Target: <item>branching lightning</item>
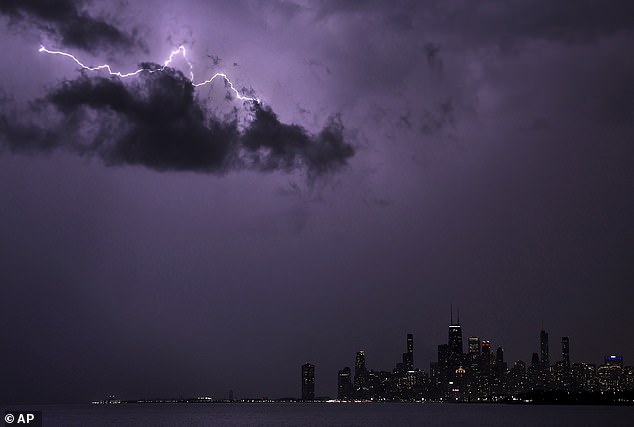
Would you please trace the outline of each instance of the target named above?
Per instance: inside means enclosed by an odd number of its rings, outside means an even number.
[[[167,60],[165,60],[162,67],[158,69],[154,69],[140,68],[132,72],[125,73],[113,71],[110,65],[105,64],[92,67],[84,64],[73,55],[67,52],[50,50],[42,45],[39,49],[39,52],[54,55],[58,55],[66,57],[72,60],[83,69],[90,71],[107,71],[109,75],[124,78],[128,78],[133,77],[143,72],[152,73],[157,72],[161,72],[173,62],[174,58],[180,54],[189,68],[190,81],[194,87],[200,87],[211,83],[217,78],[222,78],[228,86],[235,94],[236,98],[240,100],[255,102],[260,103],[259,98],[250,97],[241,95],[239,91],[234,88],[233,84],[225,73],[216,73],[209,79],[196,83],[194,81],[194,77],[193,66],[187,57],[187,52],[185,47],[181,45],[175,50],[171,52]]]

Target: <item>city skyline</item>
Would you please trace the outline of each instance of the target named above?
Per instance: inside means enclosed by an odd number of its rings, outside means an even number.
[[[395,363],[424,368],[438,359],[438,343],[454,373],[471,344],[511,361],[549,354],[550,366],[560,358],[561,337],[567,336],[570,359],[601,364],[603,351],[634,358],[634,339],[619,326],[634,324],[634,196],[634,55],[634,1],[489,0],[484,4],[454,0],[339,1],[335,0],[206,1],[4,0],[0,2],[0,219],[0,403],[83,403],[108,397],[195,396],[298,396],[301,365],[314,365],[314,396],[333,395],[340,370],[349,365],[353,382],[359,349],[368,368],[391,369]],[[312,394],[309,368],[305,393]],[[406,333],[413,335],[409,352]]]
[[[370,370],[366,364],[365,350],[357,350],[353,371],[347,366],[338,371],[336,399],[341,400],[439,400],[468,402],[487,401],[497,402],[499,398],[517,400],[522,396],[532,392],[596,393],[601,392],[634,392],[634,365],[624,365],[623,354],[604,353],[601,366],[590,361],[575,360],[570,358],[570,337],[561,336],[559,351],[551,358],[548,332],[541,326],[538,351],[533,352],[529,362],[522,359],[510,361],[504,357],[505,349],[501,344],[492,349],[491,340],[478,336],[468,336],[467,352],[463,346],[462,326],[459,318],[454,322],[452,308],[447,343],[438,345],[437,361],[430,361],[428,370],[414,365],[414,334],[406,334],[406,351],[402,355],[402,362],[398,362],[392,370]],[[315,377],[315,365],[306,364],[312,368],[311,384],[314,389]],[[302,388],[302,401],[307,396]]]
[[[489,401],[506,403],[533,391],[562,391],[575,393],[620,392],[634,392],[634,365],[624,364],[624,355],[606,352],[601,357],[602,365],[588,360],[581,361],[570,357],[570,340],[568,336],[562,336],[553,354],[550,350],[549,335],[542,324],[536,349],[527,359],[507,360],[504,355],[506,350],[501,344],[492,348],[492,339],[484,339],[480,336],[468,336],[466,347],[462,345],[463,337],[460,319],[453,323],[453,312],[449,323],[447,344],[438,344],[438,357],[427,364],[416,365],[414,357],[414,335],[406,333],[405,348],[401,360],[390,370],[368,368],[365,350],[361,349],[356,352],[353,367],[345,366],[337,372],[335,393],[315,394],[316,377],[325,382],[330,382],[332,375],[325,371],[316,376],[316,365],[308,361],[301,365],[301,383],[297,397],[290,393],[274,397],[266,393],[262,396],[247,395],[235,397],[233,389],[225,396],[219,395],[215,396],[163,399],[156,396],[134,399],[129,396],[123,399],[113,396],[92,403],[163,403],[167,402],[196,403],[232,402],[245,403],[261,401],[270,402],[305,402],[330,400],[353,401],[414,400],[469,402]],[[493,399],[488,395],[465,396],[466,384],[461,385],[465,390],[446,390],[447,383],[456,377],[438,370],[443,362],[448,369],[469,378],[472,370],[496,380],[504,378],[505,386],[504,392],[497,391]],[[419,381],[421,387],[416,394],[400,395],[394,390],[379,397],[367,391],[369,377],[381,378],[381,374],[389,378],[398,386],[402,386],[402,378],[409,378],[404,385],[409,391]],[[617,380],[607,371],[616,366],[622,369]],[[525,376],[520,379],[520,386],[513,384],[518,374]],[[540,379],[539,375],[545,375],[549,380]],[[483,359],[488,359],[487,364],[482,364]],[[539,381],[551,381],[550,385]]]
[[[315,394],[316,377],[321,382],[331,383],[332,374],[325,371],[316,376],[316,365],[308,361],[301,365],[301,383],[297,397],[290,392],[276,397],[265,393],[261,396],[247,395],[235,396],[232,388],[226,396],[220,395],[199,397],[173,398],[154,396],[136,399],[129,396],[123,398],[113,395],[106,399],[92,402],[97,404],[118,403],[197,403],[300,402],[335,400],[348,401],[382,401],[386,400],[409,401],[499,402],[506,403],[533,391],[562,391],[576,393],[621,392],[634,392],[634,365],[624,364],[624,355],[606,352],[601,357],[602,364],[570,358],[570,340],[568,336],[562,336],[553,354],[550,350],[549,334],[542,324],[535,352],[525,359],[507,360],[504,355],[506,350],[501,344],[492,348],[492,340],[479,336],[468,336],[466,347],[463,343],[462,325],[459,318],[453,323],[453,312],[449,323],[447,344],[438,344],[438,358],[418,366],[414,358],[414,335],[407,332],[402,360],[389,370],[368,368],[365,350],[361,349],[356,352],[352,369],[346,365],[336,373],[336,389],[333,393]],[[468,379],[472,370],[498,381],[504,379],[505,387],[504,392],[493,393],[493,399],[488,395],[465,396],[466,384],[461,385],[465,390],[447,390],[447,383],[456,377],[438,370],[443,362],[450,371],[460,372]],[[396,387],[403,385],[403,378],[407,379],[404,386],[410,391],[417,382],[421,383],[416,394],[401,395],[396,392],[398,388],[379,396],[363,390],[367,388],[369,379],[374,375],[375,381],[382,376],[390,377]],[[617,380],[607,371],[616,366],[622,369]],[[518,374],[525,376],[520,379],[520,386],[513,384]],[[539,375],[545,375],[549,380],[540,379]],[[550,385],[539,381],[551,381]],[[488,363],[481,364],[486,358]]]

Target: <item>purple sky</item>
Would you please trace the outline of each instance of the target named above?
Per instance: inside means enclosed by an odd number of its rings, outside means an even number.
[[[537,348],[541,323],[550,334],[551,360],[559,360],[561,335],[570,335],[572,361],[600,362],[605,352],[623,353],[627,365],[634,361],[633,323],[634,243],[634,4],[630,1],[321,1],[292,0],[235,2],[169,1],[102,2],[60,1],[50,11],[42,2],[6,0],[0,8],[0,42],[6,59],[0,62],[0,338],[0,402],[83,402],[113,394],[126,398],[209,395],[216,396],[298,396],[302,362],[316,364],[316,394],[335,395],[337,370],[353,364],[355,351],[365,349],[369,368],[391,369],[405,349],[405,334],[415,334],[415,364],[427,371],[439,343],[446,342],[450,303],[459,308],[465,336],[476,335],[504,347],[507,360],[528,359]],[[194,99],[178,100],[166,84],[183,80],[174,72],[122,82],[80,72],[72,62],[36,52],[40,45],[72,52],[90,64],[110,63],[118,70],[134,70],[140,62],[161,62],[174,47],[184,43],[200,79],[224,70],[238,87],[252,88],[263,103],[262,118],[240,102],[226,99],[223,84],[197,89]],[[232,137],[223,138],[207,121],[230,128]],[[171,122],[182,106],[185,120]],[[234,136],[228,117],[238,118]],[[335,116],[344,127],[330,127]]]

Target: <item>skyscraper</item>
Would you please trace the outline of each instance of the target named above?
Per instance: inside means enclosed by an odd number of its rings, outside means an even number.
[[[356,355],[355,367],[354,378],[354,386],[356,397],[361,398],[365,398],[365,394],[367,390],[368,386],[368,372],[366,367],[365,354],[363,350],[359,350]]]
[[[479,367],[481,375],[487,377],[491,375],[491,358],[492,358],[490,341],[486,340],[483,340],[481,346],[482,349],[480,357],[480,365]]]
[[[480,339],[477,337],[469,337],[468,340],[468,353],[470,357],[470,358],[474,358],[480,354]]]
[[[570,369],[570,365],[569,344],[569,337],[565,336],[566,337],[562,337],[562,357],[563,367],[566,371]]]
[[[474,376],[479,369],[480,359],[480,341],[479,337],[469,337],[468,340],[468,357],[467,355],[468,363],[465,364],[469,367],[468,371],[469,375]]]
[[[314,390],[315,388],[315,368],[313,364],[307,363],[302,366],[302,378],[301,399],[305,401],[309,401],[314,400],[315,396]]]
[[[435,381],[439,384],[445,384],[448,380],[448,344],[441,344],[437,346],[437,362],[433,370],[435,375]]]
[[[453,312],[450,319],[448,335],[448,364],[450,375],[459,367],[463,365],[463,356],[462,333],[459,317],[457,323],[453,323]]]
[[[507,364],[504,360],[504,350],[502,347],[498,347],[496,351],[496,355],[495,370],[496,374],[499,378],[503,377],[506,373],[507,369]]]
[[[542,329],[540,335],[541,367],[542,370],[545,371],[549,370],[550,366],[549,353],[548,337],[548,333]]]
[[[504,351],[502,347],[498,347],[496,353],[496,364],[504,363]]]
[[[366,370],[365,359],[365,355],[363,350],[359,350],[356,355],[355,368],[355,378],[361,376],[362,372]]]
[[[407,352],[403,354],[403,365],[406,370],[412,370],[414,365],[413,354],[413,335],[411,334],[407,334]]]
[[[461,356],[463,355],[462,337],[462,333],[461,326],[457,324],[449,326],[449,339],[448,341],[450,354],[452,353]]]
[[[349,367],[346,367],[338,372],[338,391],[337,398],[340,400],[349,400],[353,398],[353,388],[351,376],[351,371]]]

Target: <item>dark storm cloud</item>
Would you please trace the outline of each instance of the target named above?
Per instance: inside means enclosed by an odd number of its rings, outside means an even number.
[[[327,126],[316,136],[309,136],[304,129],[297,125],[289,125],[281,123],[274,112],[268,108],[257,107],[255,111],[255,119],[251,124],[242,137],[242,145],[250,152],[256,166],[263,170],[291,170],[300,165],[305,165],[310,172],[319,174],[333,170],[346,164],[347,159],[354,154],[353,147],[343,141],[343,125],[338,117],[331,118]],[[260,155],[263,150],[269,154]]]
[[[344,140],[342,122],[335,117],[316,135],[311,135],[300,125],[282,123],[269,107],[253,104],[251,108],[252,119],[244,129],[240,128],[235,114],[222,118],[210,115],[195,94],[195,89],[189,80],[178,71],[167,69],[159,73],[145,73],[135,82],[126,85],[119,79],[83,76],[63,83],[44,98],[32,104],[30,113],[35,117],[57,114],[62,119],[54,125],[37,125],[35,119],[29,122],[6,110],[0,117],[0,135],[9,149],[15,152],[51,151],[62,147],[84,156],[98,156],[108,165],[139,165],[161,171],[171,170],[219,173],[246,168],[264,171],[304,169],[312,177],[343,167],[354,153],[353,147]],[[153,64],[142,64],[147,70],[160,67]]]
[[[59,41],[62,45],[79,48],[89,51],[93,51],[100,48],[109,47],[126,48],[137,43],[133,34],[128,34],[102,19],[91,16],[81,8],[83,1],[65,0],[54,1],[46,0],[3,0],[0,4],[0,13],[7,15],[15,22],[25,22],[35,25],[41,30],[60,39]]]

